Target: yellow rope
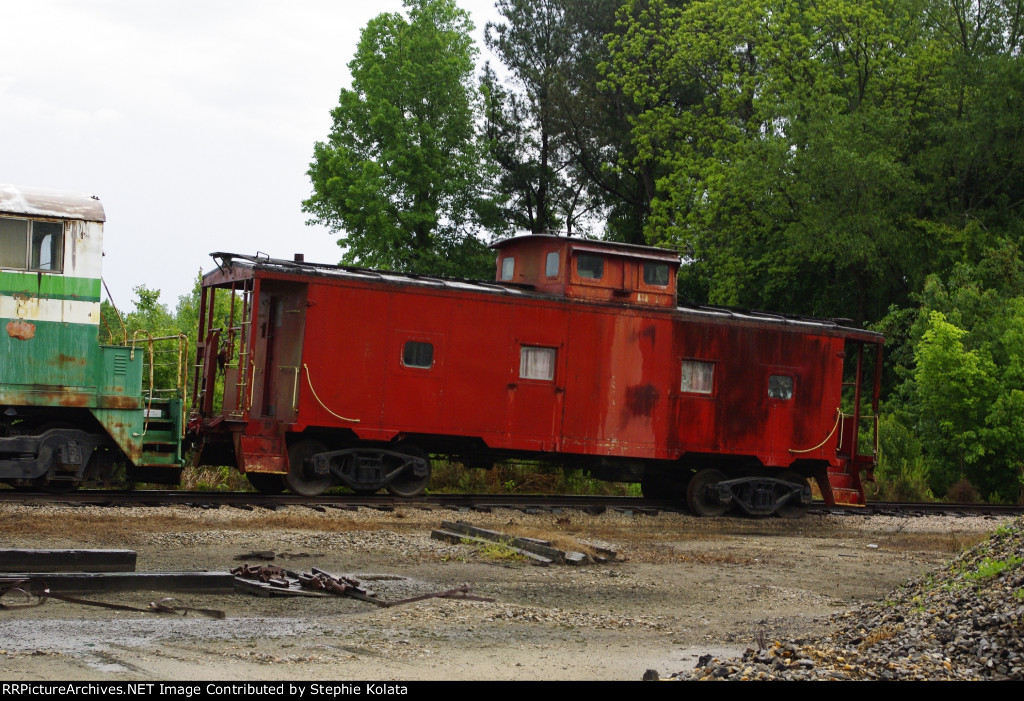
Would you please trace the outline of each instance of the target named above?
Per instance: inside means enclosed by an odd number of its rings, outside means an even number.
[[[315,391],[312,384],[310,371],[309,371],[307,363],[302,365],[306,372],[307,382],[314,397],[323,409],[333,416],[341,420],[349,422],[359,423],[360,419],[353,419],[344,417],[332,411],[324,404]]]
[[[833,428],[825,438],[824,440],[817,445],[811,448],[803,450],[789,449],[789,453],[808,453],[819,449],[825,445],[834,434],[836,430],[839,426],[842,418],[842,412],[838,407],[836,411],[837,414],[836,423]]]

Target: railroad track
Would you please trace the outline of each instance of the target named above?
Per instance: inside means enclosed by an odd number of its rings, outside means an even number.
[[[495,508],[508,508],[526,511],[548,511],[571,510],[594,513],[610,510],[630,511],[635,513],[686,512],[685,505],[665,500],[654,500],[635,497],[611,497],[556,495],[493,495],[483,494],[461,495],[438,494],[409,498],[398,498],[388,495],[329,494],[312,497],[293,495],[267,495],[250,492],[210,492],[155,490],[80,490],[61,494],[0,489],[0,502],[29,504],[38,503],[61,503],[88,506],[151,506],[186,505],[202,508],[216,508],[221,507],[274,509],[283,506],[298,505],[316,509],[348,509],[365,508],[388,511],[400,508],[416,509],[487,510]],[[851,515],[890,515],[911,516],[944,514],[952,516],[981,515],[1002,516],[1024,514],[1024,505],[956,504],[930,503],[870,502],[864,507],[828,506],[821,502],[815,502],[808,513],[839,513]]]

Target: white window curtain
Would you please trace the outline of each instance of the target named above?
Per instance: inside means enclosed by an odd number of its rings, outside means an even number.
[[[544,348],[523,346],[521,349],[520,378],[527,379],[546,380],[550,381],[554,379],[556,350],[552,348]]]

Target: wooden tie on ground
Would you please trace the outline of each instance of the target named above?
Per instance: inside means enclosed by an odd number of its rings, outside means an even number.
[[[552,547],[551,542],[539,539],[518,537],[491,530],[476,527],[461,521],[442,521],[442,528],[432,531],[431,538],[454,543],[467,543],[479,545],[488,545],[499,544],[524,557],[534,564],[541,566],[547,566],[553,563],[572,565],[588,564],[597,561],[604,561],[617,557],[615,552],[598,548],[600,554],[595,557],[579,552],[565,551]]]

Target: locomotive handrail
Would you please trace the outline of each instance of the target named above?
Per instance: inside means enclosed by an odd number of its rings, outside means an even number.
[[[149,363],[149,389],[147,393],[147,397],[146,408],[143,415],[144,421],[143,430],[141,434],[132,434],[136,437],[144,437],[148,431],[148,427],[152,405],[153,395],[154,376],[153,353],[153,337],[148,331],[142,330],[136,330],[133,334],[131,343],[130,358],[134,361],[135,347],[136,343],[140,334],[144,334],[148,339]]]
[[[303,368],[306,372],[307,381],[309,385],[311,392],[316,400],[323,409],[336,418],[347,422],[360,423],[359,419],[346,418],[334,412],[327,407],[319,397],[313,387],[311,379],[311,375],[307,364],[303,363]]]
[[[144,414],[144,425],[142,434],[132,434],[139,438],[147,435],[154,394],[160,391],[155,388],[155,374],[154,345],[156,341],[178,340],[177,359],[174,379],[175,387],[167,391],[177,392],[179,396],[183,398],[184,386],[183,374],[184,354],[184,346],[188,339],[185,334],[181,334],[155,337],[146,330],[137,330],[132,334],[130,356],[134,360],[135,347],[140,335],[144,335],[147,339],[147,344],[149,359],[149,385],[147,394],[146,410]],[[182,437],[184,435],[185,417],[185,402],[181,401],[181,415],[179,423]]]
[[[120,313],[115,303],[104,278],[101,277],[101,282],[107,295],[110,304],[114,311],[121,326],[122,332],[122,345],[127,346],[127,330]],[[107,327],[109,337],[110,333],[109,327]]]

